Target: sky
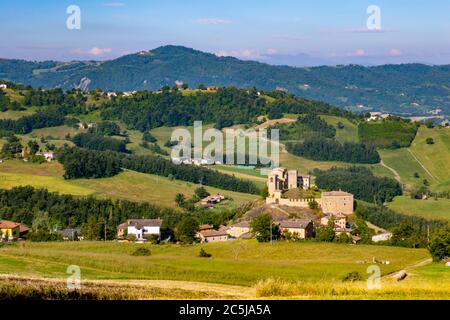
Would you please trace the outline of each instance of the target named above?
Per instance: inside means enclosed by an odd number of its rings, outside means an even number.
[[[418,62],[432,64],[450,64],[450,0],[373,0],[369,1],[361,0],[309,0],[158,0],[66,0],[14,1],[0,0],[0,58],[12,58],[30,60],[106,60],[144,50],[150,50],[163,45],[181,45],[223,56],[234,56],[241,59],[298,66],[308,65],[361,64],[367,65]],[[66,13],[70,5],[79,6],[80,29],[68,29],[67,20],[72,18],[72,12]],[[367,11],[370,5],[379,8],[379,20],[373,11]],[[371,23],[368,30],[368,19]]]

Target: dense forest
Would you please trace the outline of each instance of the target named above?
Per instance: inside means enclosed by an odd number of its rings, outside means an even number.
[[[124,141],[94,133],[79,133],[72,138],[72,142],[78,147],[101,151],[106,151],[108,150],[118,152],[128,152],[126,145]]]
[[[68,179],[110,177],[120,172],[120,168],[127,169],[143,173],[153,174],[190,182],[197,184],[202,184],[227,190],[246,193],[259,194],[260,191],[253,182],[247,180],[239,179],[233,176],[220,173],[216,171],[201,167],[181,164],[176,166],[172,161],[156,156],[143,156],[131,155],[109,151],[96,151],[78,148],[66,148],[59,149],[58,158],[63,165],[65,170],[65,177]]]
[[[295,155],[305,157],[305,158],[320,161],[339,161],[351,163],[355,163],[372,164],[379,163],[381,159],[375,147],[374,146],[361,143],[346,142],[342,144],[338,141],[317,137],[319,138],[311,138],[307,139],[303,142],[297,143],[287,143],[286,145],[287,151]]]
[[[139,92],[132,97],[119,97],[111,100],[103,105],[101,114],[104,119],[113,120],[121,120],[131,129],[136,129],[144,132],[150,129],[162,126],[191,126],[196,121],[203,121],[207,123],[215,123],[217,128],[221,128],[235,124],[249,124],[256,123],[257,116],[265,114],[276,108],[280,113],[294,113],[315,112],[325,114],[339,115],[347,117],[356,117],[350,113],[320,102],[310,101],[292,96],[284,93],[266,93],[269,98],[272,94],[278,97],[276,101],[271,103],[254,89],[248,90],[241,90],[234,88],[220,88],[216,93],[204,92],[200,91],[185,95],[178,91],[167,88],[163,88],[162,92],[153,92],[147,91]]]
[[[64,124],[65,120],[65,114],[55,108],[48,108],[44,110],[39,110],[34,114],[27,116],[22,117],[16,120],[6,119],[0,119],[0,129],[3,130],[8,131],[19,134],[26,134],[30,132],[34,129],[57,126]]]
[[[402,189],[400,184],[394,179],[383,177],[384,178],[375,177],[371,171],[368,168],[360,167],[340,168],[334,167],[328,170],[314,170],[313,174],[316,176],[316,184],[319,188],[327,190],[335,190],[339,189],[353,194],[356,199],[379,204],[391,201],[394,197],[402,194]]]
[[[416,135],[419,125],[410,121],[411,120],[395,117],[390,117],[381,121],[372,121],[359,124],[358,128],[359,140],[365,143],[375,145],[376,147],[387,148],[397,148],[410,146]]]

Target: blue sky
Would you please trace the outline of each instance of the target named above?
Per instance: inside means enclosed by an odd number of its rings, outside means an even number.
[[[321,0],[308,1],[298,0],[203,0],[165,1],[143,0],[70,0],[12,1],[0,0],[0,24],[3,39],[0,43],[0,57],[33,60],[53,59],[58,60],[90,59],[97,60],[111,59],[119,56],[168,44],[182,45],[221,55],[231,55],[243,59],[251,59],[276,64],[307,65],[349,63],[373,64],[411,62],[421,62],[437,64],[450,64],[450,0],[427,0],[349,0],[343,1]],[[366,22],[369,16],[366,11],[369,5],[377,5],[381,10],[381,31],[368,33]],[[81,30],[67,30],[66,25],[66,8],[73,4],[81,8]]]

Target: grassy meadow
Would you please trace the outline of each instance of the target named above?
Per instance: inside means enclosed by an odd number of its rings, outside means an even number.
[[[420,216],[430,220],[436,219],[439,220],[445,220],[450,221],[450,199],[444,199],[438,198],[436,201],[433,197],[426,200],[420,200],[412,199],[408,196],[395,197],[394,201],[388,204],[388,207],[394,211],[408,215]]]
[[[159,245],[107,242],[20,243],[0,248],[0,274],[16,277],[25,277],[39,279],[65,279],[67,265],[80,265],[82,280],[90,282],[99,281],[129,284],[134,281],[149,281],[149,286],[159,282],[161,287],[168,289],[173,281],[180,284],[176,288],[198,288],[206,291],[210,290],[212,285],[219,285],[234,298],[277,297],[322,298],[354,298],[358,299],[370,297],[371,293],[365,287],[365,281],[369,276],[367,269],[373,258],[390,261],[390,265],[379,265],[383,277],[381,293],[374,296],[380,298],[390,298],[394,297],[436,298],[436,292],[443,298],[450,298],[450,274],[436,263],[415,269],[430,257],[425,249],[411,249],[381,246],[349,245],[305,242],[301,243],[282,242],[270,244],[260,244],[253,240],[248,240],[185,246],[172,244]],[[412,275],[399,284],[389,280],[390,276],[400,269],[406,269]],[[341,280],[349,273],[354,271],[359,272],[364,280],[353,283],[346,283]],[[135,249],[143,246],[151,250],[151,256],[143,257],[131,256]],[[199,249],[203,248],[213,256],[207,259],[198,257]],[[167,293],[166,297],[171,297],[171,293]]]
[[[7,160],[0,164],[0,188],[8,189],[13,187],[30,185],[36,188],[47,188],[49,191],[82,196],[92,195],[101,198],[126,199],[132,201],[145,201],[164,206],[173,207],[176,205],[174,201],[175,195],[180,192],[184,193],[188,197],[192,196],[198,185],[178,180],[170,180],[169,178],[126,170],[118,175],[110,178],[66,180],[63,177],[63,169],[62,165],[55,161],[48,163],[40,164],[26,163],[20,160]],[[223,204],[230,206],[238,205],[244,202],[258,199],[258,196],[219,189],[211,187],[205,187],[211,194],[220,193],[231,199]]]

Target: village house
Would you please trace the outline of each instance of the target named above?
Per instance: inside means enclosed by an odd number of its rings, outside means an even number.
[[[292,235],[290,236],[300,239],[306,239],[312,237],[314,233],[314,229],[313,222],[310,220],[284,220],[280,222],[278,222],[280,229],[283,234],[288,232]]]
[[[347,216],[342,214],[338,214],[336,215],[328,215],[324,217],[321,218],[321,225],[326,226],[330,223],[329,222],[333,220],[335,226],[343,229],[346,228],[347,224]]]
[[[225,200],[225,196],[224,196],[220,194],[215,194],[217,195],[211,195],[205,198],[200,201],[201,205],[205,208],[212,208],[217,204],[224,200]]]
[[[216,91],[220,88],[217,86],[208,86],[206,89],[209,91]]]
[[[117,93],[115,92],[107,92],[107,96],[108,98],[117,97]]]
[[[7,89],[7,85],[5,84],[0,84],[0,89]]]
[[[439,124],[443,127],[445,127],[450,128],[450,123],[449,119],[446,119],[444,120]]]
[[[20,236],[20,224],[15,222],[9,221],[1,221],[0,224],[0,240],[5,241],[9,241],[16,240],[21,237]]]
[[[229,236],[227,232],[223,230],[210,230],[212,231],[202,232],[198,232],[196,237],[200,238],[201,242],[218,242],[227,241]]]
[[[141,241],[145,241],[152,237],[160,240],[161,234],[161,227],[163,220],[159,219],[131,219],[124,223],[118,226],[117,233],[117,238],[120,239],[126,238],[128,236],[135,236],[136,240]]]
[[[370,115],[368,119],[366,120],[369,122],[371,121],[382,120],[389,117],[390,115],[390,114],[379,112],[370,112]]]
[[[241,221],[228,227],[226,231],[231,237],[236,238],[240,238],[244,235],[246,235],[250,233],[250,223],[247,221]]]
[[[45,152],[41,155],[45,158],[47,162],[52,162],[50,161],[54,160],[54,155],[53,151],[49,151]]]
[[[209,232],[213,230],[214,230],[214,229],[213,225],[205,224],[200,224],[198,228],[198,232],[201,233]]]

